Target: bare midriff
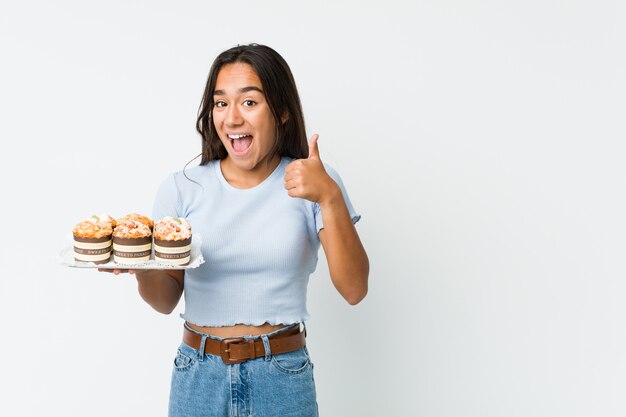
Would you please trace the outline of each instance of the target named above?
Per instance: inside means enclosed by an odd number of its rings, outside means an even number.
[[[215,327],[198,326],[192,323],[186,322],[189,327],[199,332],[212,335],[221,338],[227,338],[245,336],[249,335],[256,336],[272,332],[286,326],[284,324],[274,325],[267,323],[265,323],[259,326],[255,326],[239,324],[233,326]]]

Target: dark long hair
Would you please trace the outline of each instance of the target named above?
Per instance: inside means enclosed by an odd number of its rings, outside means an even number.
[[[276,139],[267,160],[271,161],[276,154],[296,158],[306,158],[309,154],[301,103],[293,76],[287,63],[276,51],[269,47],[257,44],[236,46],[223,52],[216,58],[211,67],[202,100],[199,108],[196,128],[202,137],[202,149],[200,165],[204,165],[213,160],[226,158],[227,152],[219,138],[212,119],[212,112],[214,105],[213,95],[218,74],[223,65],[235,63],[246,63],[252,67],[261,81],[265,97],[273,115],[276,126]],[[284,124],[281,120],[285,114],[288,118]]]

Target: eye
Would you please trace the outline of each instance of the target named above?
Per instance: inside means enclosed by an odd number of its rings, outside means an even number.
[[[225,107],[226,105],[227,104],[223,101],[216,101],[214,104],[215,107]]]
[[[243,102],[244,106],[250,107],[256,104],[256,102],[252,100],[246,100]]]

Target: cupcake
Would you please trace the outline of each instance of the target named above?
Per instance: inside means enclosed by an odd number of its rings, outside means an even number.
[[[139,221],[128,218],[117,219],[117,224],[113,232],[113,257],[115,262],[124,264],[144,263],[149,261],[152,248],[152,233],[150,227],[146,224]]]
[[[135,213],[130,213],[121,218],[117,219],[117,223],[124,222],[122,221],[128,220],[132,220],[137,221],[144,224],[150,228],[150,230],[152,230],[154,225],[154,222],[149,218],[145,216]]]
[[[110,259],[112,248],[112,236],[114,220],[110,216],[106,215],[96,216],[94,215],[76,225],[73,230],[74,248],[74,260],[84,262],[92,262],[96,264],[102,264],[107,263]]]
[[[165,217],[154,224],[154,238],[155,260],[161,263],[177,265],[188,265],[190,261],[191,245],[192,236],[191,232],[191,228],[187,220],[183,218]]]
[[[98,216],[95,215],[90,217],[101,223],[108,224],[113,230],[116,226],[116,220],[107,214],[102,214]]]

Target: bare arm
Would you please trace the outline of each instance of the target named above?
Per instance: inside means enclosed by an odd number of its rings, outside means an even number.
[[[157,311],[164,314],[170,314],[177,305],[182,295],[184,286],[184,270],[142,270],[140,271],[134,271],[138,284],[138,290],[141,297],[145,301]]]
[[[333,196],[320,204],[322,212],[324,227],[318,234],[324,250],[328,263],[331,279],[335,287],[350,305],[354,305],[358,303],[366,296],[368,288],[369,260],[351,219],[340,189],[337,185]]]
[[[130,270],[124,269],[108,270],[100,269],[100,271],[107,272],[112,272],[116,275],[120,273],[127,272],[135,275],[138,283],[138,290],[141,297],[145,301],[153,308],[157,311],[164,314],[170,314],[174,309],[178,303],[183,292],[184,284],[184,270]]]
[[[366,296],[368,288],[369,260],[353,224],[339,185],[327,174],[320,159],[317,143],[318,135],[314,135],[309,146],[309,157],[305,159],[298,159],[287,166],[285,173],[285,186],[289,196],[306,199],[318,203],[321,209],[324,227],[320,231],[318,235],[322,244],[328,263],[331,280],[338,291],[352,306],[358,303]]]

